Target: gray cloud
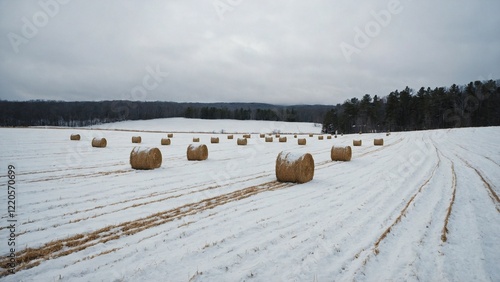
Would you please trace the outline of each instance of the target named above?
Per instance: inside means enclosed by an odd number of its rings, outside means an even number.
[[[442,1],[380,0],[363,3],[356,1],[253,1],[246,0],[182,1],[116,1],[41,0],[37,1],[0,1],[0,99],[15,100],[44,99],[67,100],[101,100],[124,99],[215,102],[224,101],[263,102],[286,104],[305,103],[336,104],[352,97],[360,97],[367,93],[383,96],[396,89],[425,86],[435,87],[467,82],[481,78],[498,78],[500,71],[500,19],[497,15],[500,2],[492,0],[474,1]],[[147,68],[159,69],[169,75],[160,81],[149,80]],[[356,45],[356,28],[370,34],[366,46]],[[340,46],[343,42],[357,49],[347,61]],[[399,11],[384,19],[384,13],[394,3]],[[26,20],[37,30],[25,37]],[[23,43],[11,44],[13,33]],[[154,87],[144,87],[144,81],[154,83]]]

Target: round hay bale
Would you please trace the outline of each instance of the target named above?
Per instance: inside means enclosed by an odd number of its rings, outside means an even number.
[[[131,151],[130,158],[130,164],[133,169],[146,170],[158,168],[162,165],[162,156],[161,151],[157,148],[146,148],[136,147]]]
[[[245,138],[238,138],[237,141],[237,145],[247,145],[247,139]]]
[[[298,145],[306,145],[306,139],[304,138],[299,138],[298,141]]]
[[[171,139],[167,138],[162,138],[161,141],[161,145],[171,145]]]
[[[362,146],[362,140],[353,140],[353,146]]]
[[[314,166],[315,168],[314,160],[311,154],[307,153],[302,155],[284,152],[280,152],[277,157],[275,170],[277,179],[278,181],[283,182],[305,183],[311,181],[314,175]]]
[[[275,136],[276,138],[280,138],[280,134],[276,134]]]
[[[82,137],[78,134],[71,134],[70,139],[70,140],[74,140],[79,141],[81,138]]]
[[[324,140],[324,138],[321,134],[319,137],[318,135],[318,140]]]
[[[287,137],[279,137],[279,142],[282,143],[286,143],[287,141]]]
[[[259,137],[261,138],[265,138],[265,134],[260,134]]]
[[[169,138],[173,138],[173,133],[168,133],[167,136]]]
[[[383,146],[384,141],[383,138],[379,138],[381,139],[374,139],[374,145],[377,146]]]
[[[92,147],[94,147],[103,148],[107,146],[107,140],[104,138],[93,138],[92,143]]]
[[[133,136],[132,139],[132,143],[141,143],[142,139],[141,136]]]
[[[219,138],[217,137],[211,137],[211,142],[212,144],[216,144],[219,143]]]
[[[309,137],[313,137],[313,134],[309,134]]]
[[[337,138],[337,135],[335,135],[334,138]]]
[[[273,142],[273,137],[265,137],[265,142]]]
[[[342,147],[337,147],[333,146],[331,150],[331,157],[332,161],[350,161],[352,157],[352,151],[350,146]]]
[[[187,151],[187,158],[189,161],[194,160],[199,161],[206,160],[208,157],[208,150],[207,146],[203,144],[198,145],[194,145],[192,144],[188,146]]]
[[[251,135],[249,134],[245,134],[244,133],[243,138],[251,138]]]
[[[200,138],[193,138],[193,141],[191,142],[200,142]]]
[[[227,139],[231,139],[231,140],[235,137],[233,135],[229,135],[228,134]]]
[[[327,139],[332,139],[332,137],[333,136],[329,135],[328,134]]]
[[[296,135],[295,133],[294,138],[297,138],[297,134]]]

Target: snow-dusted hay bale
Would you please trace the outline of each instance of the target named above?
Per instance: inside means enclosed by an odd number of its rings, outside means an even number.
[[[299,138],[298,141],[298,145],[306,145],[306,139],[304,138]]]
[[[318,140],[324,140],[324,138],[321,134],[319,137],[318,135]]]
[[[273,137],[269,136],[270,137],[265,137],[265,142],[273,142]]]
[[[377,146],[383,146],[384,142],[383,138],[379,138],[381,139],[374,139],[374,145]]]
[[[275,134],[276,139],[277,138],[280,138],[281,135],[279,134]]]
[[[159,168],[162,163],[162,156],[161,151],[157,148],[153,148],[136,147],[131,151],[130,158],[130,164],[133,169],[147,170],[152,169]]]
[[[206,145],[204,144],[194,145],[192,144],[188,146],[187,151],[187,159],[191,161],[192,160],[200,161],[205,160],[208,158],[208,149]]]
[[[200,139],[198,138],[193,138],[192,142],[200,142]]]
[[[332,137],[333,136],[329,135],[328,134],[327,139],[332,139]]]
[[[167,138],[162,138],[161,141],[161,145],[171,145],[171,139]]]
[[[107,146],[107,140],[104,138],[93,138],[92,143],[92,147],[94,147],[103,148]]]
[[[265,138],[265,134],[260,134],[259,137],[261,138]]]
[[[362,140],[353,140],[353,146],[362,146]]]
[[[331,150],[331,157],[332,161],[350,161],[352,157],[352,151],[350,146],[342,147],[337,147],[333,146]]]
[[[247,145],[247,139],[245,138],[238,138],[237,141],[237,145]]]
[[[232,139],[235,137],[232,135],[227,135],[227,139],[233,140]]]
[[[71,134],[70,139],[70,140],[74,140],[79,141],[81,138],[82,137],[78,134]]]
[[[275,168],[277,180],[281,182],[285,182],[304,183],[308,182],[312,180],[314,175],[314,160],[311,154],[307,153],[302,155],[284,152],[280,152],[277,157],[276,162],[276,168]]]
[[[285,136],[283,137],[279,137],[279,142],[282,143],[286,143],[287,141],[287,137]]]
[[[294,134],[294,138],[297,138],[297,134]]]
[[[216,144],[219,143],[219,138],[217,137],[211,137],[211,142],[212,144]]]
[[[313,137],[313,134],[309,134],[309,137]]]
[[[245,134],[244,133],[243,138],[251,138],[251,135],[249,134]]]
[[[142,139],[141,136],[133,136],[132,139],[132,143],[141,143]]]
[[[168,133],[167,136],[169,138],[173,138],[173,133]]]

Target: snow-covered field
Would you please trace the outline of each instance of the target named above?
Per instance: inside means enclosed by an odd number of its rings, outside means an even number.
[[[7,173],[9,164],[16,167],[16,246],[18,265],[17,273],[0,278],[4,281],[391,281],[500,281],[500,149],[500,127],[475,128],[382,134],[345,135],[322,141],[305,133],[321,131],[312,124],[167,119],[102,125],[100,130],[79,129],[1,128],[0,155],[1,218],[0,245],[3,267],[8,254]],[[311,153],[315,161],[315,179],[305,184],[281,183],[276,181],[274,169],[277,155],[282,150],[298,153]],[[132,170],[129,164],[129,155],[136,144],[130,143],[133,135],[142,135],[142,146],[160,148],[164,161],[159,169],[144,171]],[[294,136],[289,134],[287,143],[266,143],[254,133],[246,146],[236,146],[236,140],[242,133],[274,131],[304,133],[298,137],[307,138],[307,146],[298,146]],[[354,148],[351,162],[332,162],[329,155],[332,145],[352,145],[352,139],[362,139],[363,146]],[[199,162],[186,161],[186,150],[193,137],[199,137],[209,150],[208,160]],[[89,141],[94,137],[106,137],[108,144],[107,148],[92,148]],[[160,139],[175,131],[171,146],[160,146]],[[230,141],[224,134],[188,132],[221,132],[240,132]],[[82,141],[69,141],[71,133],[81,133]],[[373,146],[373,138],[384,138],[384,146]],[[210,136],[220,136],[220,144],[210,144]]]

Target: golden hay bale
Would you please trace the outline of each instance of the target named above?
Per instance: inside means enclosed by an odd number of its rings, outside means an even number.
[[[298,141],[298,145],[306,145],[306,139],[304,138],[299,138]]]
[[[273,137],[265,137],[265,142],[273,142]]]
[[[260,134],[259,137],[261,138],[265,138],[265,134]]]
[[[168,134],[167,135],[168,138],[173,138],[173,133],[170,133]]]
[[[279,137],[279,142],[283,143],[287,142],[287,137]]]
[[[321,134],[319,137],[318,135],[318,140],[323,140],[324,138]]]
[[[237,141],[237,145],[247,145],[247,139],[245,138],[238,138]]]
[[[103,148],[107,146],[107,140],[104,138],[93,138],[92,143],[92,147],[96,147]]]
[[[309,134],[309,137],[313,137],[313,134]]]
[[[294,138],[297,138],[297,134],[296,135],[295,133]]]
[[[193,142],[200,142],[200,139],[198,138],[193,138]]]
[[[144,170],[159,168],[162,163],[162,156],[161,151],[157,148],[146,148],[136,147],[131,151],[130,158],[130,164],[133,169],[137,169]]]
[[[161,141],[161,145],[171,145],[171,139],[167,138],[162,138]]]
[[[195,160],[199,161],[206,160],[208,157],[208,150],[207,146],[203,144],[198,145],[194,145],[192,144],[188,146],[187,151],[187,159],[191,161],[191,160]]]
[[[353,140],[353,146],[362,146],[362,140]]]
[[[141,136],[133,136],[132,139],[132,143],[141,143],[142,139]]]
[[[332,137],[333,136],[329,135],[328,134],[327,139],[332,139]]]
[[[70,139],[71,140],[75,140],[77,141],[81,139],[81,136],[78,134],[71,134]]]
[[[342,147],[337,147],[333,146],[331,150],[331,157],[332,161],[350,161],[352,156],[352,151],[350,146]]]
[[[308,153],[301,155],[294,154],[292,153],[280,152],[277,157],[275,170],[277,179],[278,181],[283,182],[305,183],[310,181],[313,179],[315,166],[314,161],[312,155]]]
[[[374,139],[374,145],[377,146],[383,146],[384,141],[383,138],[379,138],[381,139]]]
[[[243,138],[251,138],[251,135],[249,134],[245,134],[244,133]]]
[[[219,143],[219,138],[217,137],[211,137],[211,143],[214,144]]]
[[[235,137],[233,135],[229,135],[228,134],[227,139],[232,139]]]
[[[275,136],[276,138],[280,138],[280,134],[276,134]]]

